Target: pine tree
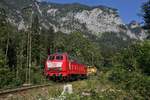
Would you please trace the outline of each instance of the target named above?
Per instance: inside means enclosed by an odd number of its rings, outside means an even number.
[[[5,58],[4,53],[0,48],[0,88],[4,87],[4,84],[5,86],[8,82],[6,81],[9,80],[7,77],[7,72],[8,74],[9,70],[6,66],[5,63]],[[6,79],[7,79],[8,80],[6,80]]]
[[[39,64],[40,60],[41,50],[40,51],[41,47],[40,41],[42,41],[40,39],[41,35],[40,35],[39,20],[38,15],[34,15],[32,19],[31,33],[32,35],[32,61],[36,62],[35,63],[35,64]]]
[[[7,38],[8,34],[7,36],[8,32],[7,27],[8,29],[7,24],[6,17],[7,19],[6,14],[6,13],[4,9],[0,8],[0,47],[4,50],[5,50],[5,54],[6,52],[5,56],[5,60],[6,60],[7,52],[6,53],[7,49],[6,49],[8,47],[8,36]],[[6,40],[7,42],[7,47],[6,46]]]
[[[0,8],[0,27],[7,25],[6,24],[6,13],[4,9],[2,8]]]
[[[149,0],[145,3],[144,3],[142,7],[143,11],[143,16],[145,23],[144,28],[147,29],[149,34],[148,33],[150,39],[150,0]]]

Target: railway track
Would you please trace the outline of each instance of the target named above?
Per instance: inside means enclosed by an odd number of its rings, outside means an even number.
[[[40,85],[30,86],[22,87],[13,89],[1,90],[0,92],[0,96],[3,95],[11,94],[23,91],[26,91],[32,89],[45,87],[50,86],[52,86],[52,84],[43,84],[45,85]]]
[[[74,83],[75,81],[73,82],[66,82],[60,83],[58,82],[46,84],[40,85],[28,86],[16,88],[14,89],[10,89],[0,90],[0,100],[23,100],[21,99],[28,100],[33,100],[37,99],[37,97],[41,96],[48,97],[49,95],[53,95],[53,92],[51,92],[51,90],[54,91],[55,94],[56,90],[58,92],[60,88],[62,92],[63,90],[63,86],[65,85]]]

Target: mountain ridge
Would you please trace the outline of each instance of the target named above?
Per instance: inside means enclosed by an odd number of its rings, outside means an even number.
[[[96,6],[90,6],[77,3],[67,4],[61,4],[48,2],[39,2],[35,0],[2,0],[0,3],[2,6],[8,10],[9,21],[17,27],[18,27],[18,30],[26,30],[29,26],[29,19],[30,15],[23,14],[23,10],[26,9],[31,8],[32,12],[37,15],[38,15],[40,20],[41,26],[42,28],[49,29],[49,27],[53,27],[55,31],[55,32],[60,31],[68,34],[74,31],[80,31],[83,33],[91,34],[101,38],[101,34],[107,32],[124,33],[128,36],[133,39],[138,39],[143,40],[146,36],[144,32],[145,31],[139,31],[140,33],[132,31],[132,30],[129,26],[124,24],[118,13],[117,9],[104,6],[100,5]]]

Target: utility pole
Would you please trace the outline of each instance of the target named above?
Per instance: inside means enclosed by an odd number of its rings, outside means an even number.
[[[33,10],[31,13],[31,19],[30,17],[31,22],[30,23],[31,25],[30,26],[29,39],[29,74],[28,72],[29,78],[29,85],[31,82],[31,73],[32,59],[32,22],[33,14]]]
[[[26,83],[28,80],[28,74],[29,62],[29,33],[27,33],[27,61],[26,74]]]
[[[32,47],[32,20],[33,12],[32,7],[28,7],[23,9],[26,17],[28,18],[28,21],[27,21],[29,24],[28,30],[26,34],[27,34],[27,44],[26,49],[27,47],[26,51],[27,49],[26,63],[26,67],[27,65],[26,70],[26,83],[29,84],[31,83],[31,73],[32,59],[31,60],[32,54],[31,55]]]
[[[32,60],[31,62],[32,58],[31,60],[32,53],[31,55],[32,45],[32,34],[31,36],[32,32],[30,32],[29,43],[29,85],[31,81],[31,70]]]
[[[31,7],[29,10],[28,8],[26,12],[29,17],[30,15],[29,20],[29,22],[30,24],[28,28],[29,31],[27,33],[27,57],[26,61],[27,59],[27,63],[26,66],[27,64],[26,71],[26,81],[29,85],[31,82],[31,73],[32,59],[31,60],[32,54],[31,55],[32,51],[32,20],[33,12]]]

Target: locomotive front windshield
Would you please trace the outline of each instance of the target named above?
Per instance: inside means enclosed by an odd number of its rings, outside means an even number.
[[[49,56],[48,60],[52,60],[50,61],[55,60],[63,60],[63,56],[59,55],[57,56]]]
[[[54,60],[55,57],[53,56],[49,56],[48,60]]]
[[[63,60],[63,56],[56,56],[56,60]]]

